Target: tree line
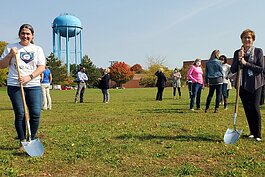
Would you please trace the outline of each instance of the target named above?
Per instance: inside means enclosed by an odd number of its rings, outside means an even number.
[[[110,68],[110,77],[112,81],[116,82],[116,86],[119,87],[123,84],[129,81],[133,78],[135,74],[142,74],[142,77],[140,81],[140,85],[147,87],[155,87],[156,78],[154,74],[159,68],[163,68],[167,77],[170,78],[171,74],[173,70],[165,66],[166,57],[147,57],[147,63],[148,67],[145,71],[140,64],[135,64],[132,66],[130,66],[124,62],[120,61],[115,62]],[[89,79],[87,83],[89,87],[98,87],[98,80],[102,75],[104,68],[97,67],[87,55],[84,55],[79,65],[71,64],[70,67],[70,75],[67,74],[67,66],[52,53],[46,57],[47,65],[50,69],[53,75],[53,85],[73,86],[77,85],[75,81],[76,79],[76,75],[79,70],[81,66],[86,68],[85,72],[88,75]],[[6,84],[6,80],[8,71],[8,67],[4,69],[0,69],[0,86],[4,86]],[[5,48],[8,43],[0,40],[0,54],[2,54]],[[184,80],[186,74],[182,72],[183,78]],[[170,85],[170,79],[169,82]]]

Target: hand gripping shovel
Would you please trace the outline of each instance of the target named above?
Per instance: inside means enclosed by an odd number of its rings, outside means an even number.
[[[224,140],[225,144],[235,144],[236,142],[239,138],[243,130],[237,130],[236,127],[236,121],[238,109],[239,95],[240,86],[241,72],[242,72],[239,64],[238,68],[237,77],[237,84],[236,97],[236,101],[234,110],[233,121],[234,127],[235,128],[231,129],[228,128],[224,136]]]
[[[26,152],[32,157],[40,157],[42,156],[44,152],[44,148],[40,140],[38,139],[31,140],[31,133],[29,119],[29,115],[25,99],[24,89],[22,83],[20,83],[21,94],[23,103],[23,105],[25,113],[25,120],[29,136],[29,142],[21,142]],[[19,64],[18,62],[17,53],[15,57],[16,61],[16,65],[18,73],[18,77],[19,79],[21,75],[20,74]]]

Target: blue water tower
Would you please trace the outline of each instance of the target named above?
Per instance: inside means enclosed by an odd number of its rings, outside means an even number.
[[[67,13],[65,13],[55,18],[52,25],[53,30],[53,51],[54,55],[58,57],[61,61],[62,59],[62,52],[66,51],[65,52],[65,59],[67,66],[68,76],[70,73],[70,51],[74,53],[75,63],[76,65],[80,64],[82,57],[82,25],[80,20],[76,17]],[[74,41],[74,47],[73,49],[71,48],[70,50],[70,39],[71,37]],[[62,38],[65,38],[65,46],[63,49],[62,46]],[[78,35],[79,37],[79,42],[78,39]],[[78,59],[78,55],[79,53],[79,57]]]

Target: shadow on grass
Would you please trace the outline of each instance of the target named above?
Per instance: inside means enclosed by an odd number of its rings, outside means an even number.
[[[140,109],[137,111],[140,111],[142,113],[184,113],[183,109]]]
[[[137,139],[141,141],[157,139],[158,140],[166,140],[183,141],[193,141],[200,142],[198,141],[215,142],[222,142],[218,136],[211,136],[207,137],[207,135],[202,136],[200,135],[196,136],[188,135],[183,135],[171,136],[167,136],[149,135],[130,135],[124,134],[126,135],[123,135],[115,137],[117,139],[125,140],[132,139]]]
[[[0,110],[13,110],[13,108],[11,107],[0,107]]]
[[[5,146],[1,145],[3,146],[0,146],[0,150],[13,150],[17,149],[17,147],[13,147]]]

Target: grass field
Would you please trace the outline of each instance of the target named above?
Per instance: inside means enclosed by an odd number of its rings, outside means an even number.
[[[74,104],[74,97],[75,91],[62,91],[52,90],[53,107],[52,111],[43,111],[38,136],[46,149],[43,158],[31,158],[25,153],[18,151],[19,142],[15,140],[16,136],[14,125],[14,114],[5,88],[0,88],[0,176],[112,176],[124,176],[128,177],[147,176],[248,176],[265,176],[265,150],[264,142],[258,142],[241,137],[235,145],[225,145],[222,139],[227,128],[232,128],[233,108],[235,97],[235,90],[230,91],[229,107],[227,111],[220,109],[219,113],[213,113],[213,99],[210,112],[206,113],[202,110],[193,112],[189,110],[188,88],[182,88],[183,95],[181,99],[172,100],[172,88],[166,88],[164,94],[164,100],[160,102],[155,101],[156,88],[110,90],[111,98],[110,103],[106,104],[102,103],[101,92],[97,89],[87,89],[85,95],[85,104]],[[248,126],[240,103],[237,125],[238,129],[243,129],[243,136],[248,134]],[[205,109],[205,102],[208,91],[206,88],[202,94],[202,108]],[[265,117],[265,109],[262,105],[262,116]],[[261,134],[265,135],[264,128]]]

